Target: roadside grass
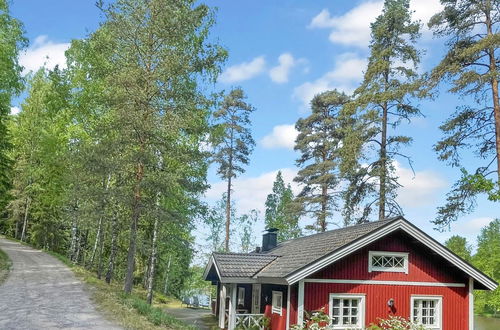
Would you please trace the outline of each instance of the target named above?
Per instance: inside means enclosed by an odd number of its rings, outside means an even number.
[[[2,284],[5,280],[7,277],[11,266],[11,262],[7,255],[4,251],[0,250],[0,284]]]
[[[44,252],[53,256],[71,268],[76,277],[86,284],[92,299],[98,309],[110,320],[114,321],[119,325],[126,329],[149,330],[171,329],[186,330],[196,330],[197,328],[189,325],[165,313],[162,309],[166,307],[180,307],[180,302],[174,298],[165,296],[159,293],[155,293],[155,297],[152,305],[146,304],[146,291],[141,288],[134,288],[132,294],[126,295],[122,289],[121,283],[112,282],[109,286],[103,279],[98,279],[96,275],[82,267],[74,264],[66,257],[58,253],[52,251],[44,250]],[[5,268],[10,267],[10,261],[4,253],[0,249],[0,272],[1,274],[3,256],[5,256]],[[12,240],[28,246],[30,245],[12,238]]]

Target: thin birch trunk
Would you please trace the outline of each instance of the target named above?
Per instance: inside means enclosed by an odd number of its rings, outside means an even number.
[[[102,214],[99,218],[98,226],[98,230],[96,234],[94,245],[92,252],[91,257],[89,261],[88,267],[89,269],[92,268],[97,250],[99,242],[100,236],[101,238],[102,224],[102,218],[103,220]]]
[[[28,222],[28,214],[31,201],[32,200],[28,197],[26,200],[25,212],[24,217],[23,226],[21,236],[21,241],[22,243],[25,239]]]
[[[167,294],[168,290],[168,282],[170,269],[171,261],[171,255],[169,255],[169,257],[166,270],[165,277],[164,289],[163,291],[166,296]]]
[[[153,290],[155,271],[157,248],[158,224],[158,218],[156,215],[154,223],[153,235],[152,248],[150,260],[149,274],[148,278],[147,293],[147,303],[151,305],[153,297]]]
[[[141,186],[144,175],[144,166],[141,162],[137,164],[136,177],[136,183],[134,187],[134,197],[132,207],[132,216],[130,226],[129,247],[127,257],[127,267],[125,280],[124,285],[124,293],[130,294],[132,290],[133,284],[133,275],[135,267],[135,259],[137,239],[137,229],[138,223],[140,216],[141,203],[142,195]],[[143,151],[143,148],[140,149]]]
[[[116,257],[117,247],[116,240],[117,242],[117,214],[115,213],[113,217],[112,223],[112,227],[111,248],[108,266],[108,269],[105,278],[106,283],[110,284],[114,273],[115,257]]]

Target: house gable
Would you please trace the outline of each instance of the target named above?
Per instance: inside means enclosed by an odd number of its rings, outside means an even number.
[[[498,285],[497,283],[480,271],[459,257],[435,240],[413,225],[401,217],[398,219],[390,222],[338,249],[318,259],[288,275],[286,279],[290,285],[302,280],[349,255],[390,234],[399,231],[405,232],[413,239],[428,247],[432,252],[444,258],[467,276],[474,278],[475,288],[494,290]]]
[[[468,281],[468,277],[455,266],[403,231],[396,231],[339,260],[334,263],[315,273],[310,275],[305,279],[334,279],[376,281],[393,281],[437,283],[457,284],[457,287],[465,286]],[[369,271],[369,260],[371,251],[382,251],[404,253],[408,255],[408,272]]]

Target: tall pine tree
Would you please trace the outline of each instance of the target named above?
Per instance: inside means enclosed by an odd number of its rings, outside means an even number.
[[[449,50],[437,67],[432,70],[429,81],[433,87],[443,81],[448,81],[451,85],[449,91],[471,99],[468,105],[460,106],[441,127],[444,137],[434,147],[440,159],[447,162],[454,167],[461,167],[462,175],[448,195],[446,204],[438,209],[438,216],[433,222],[440,228],[446,228],[462,214],[471,212],[474,208],[477,195],[485,192],[492,201],[500,200],[500,104],[498,91],[500,55],[498,49],[500,42],[500,18],[498,1],[490,0],[473,1],[465,0],[441,0],[444,10],[432,17],[429,26],[433,28],[436,36],[448,38],[447,45]],[[462,152],[471,150],[482,164],[474,169],[465,169],[461,163]]]
[[[350,159],[346,175],[353,178],[355,182],[363,182],[359,187],[363,190],[362,194],[355,194],[358,201],[368,200],[362,215],[366,218],[374,205],[378,205],[378,220],[389,216],[403,213],[396,201],[396,189],[400,186],[395,173],[395,162],[397,158],[410,159],[400,152],[400,147],[409,144],[412,139],[407,136],[391,134],[390,128],[396,128],[403,120],[410,121],[412,117],[417,116],[421,113],[412,103],[412,98],[420,95],[420,84],[416,70],[420,60],[420,52],[414,47],[419,35],[419,24],[411,19],[411,12],[409,8],[409,0],[385,0],[382,14],[371,25],[371,39],[369,60],[362,84],[354,93],[355,100],[347,109],[345,113],[351,115],[355,123],[348,128],[348,142],[343,156]],[[374,155],[369,155],[369,150],[376,150]],[[370,189],[365,185],[376,185]]]
[[[224,247],[225,251],[229,251],[231,215],[231,203],[232,181],[239,174],[244,173],[243,165],[248,165],[250,155],[253,150],[255,143],[252,137],[250,128],[251,122],[249,116],[255,109],[245,101],[246,97],[241,88],[237,88],[230,91],[225,97],[219,109],[213,114],[216,122],[214,161],[218,164],[217,173],[223,180],[227,180],[226,201],[226,209],[225,242]]]
[[[343,136],[341,130],[342,124],[339,114],[343,106],[351,99],[346,95],[335,90],[320,94],[314,97],[311,103],[312,112],[308,117],[299,119],[295,125],[299,133],[296,141],[295,150],[300,151],[301,157],[295,161],[300,169],[294,180],[304,186],[295,200],[302,214],[310,214],[314,216],[316,222],[309,228],[320,232],[326,231],[328,222],[332,220],[333,213],[338,209],[336,204],[341,194],[339,185],[340,181],[339,170],[340,156],[339,151],[342,146]]]

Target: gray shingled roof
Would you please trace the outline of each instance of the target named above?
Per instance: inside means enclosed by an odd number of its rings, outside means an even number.
[[[397,217],[338,229],[286,241],[278,244],[276,248],[265,252],[257,253],[214,253],[213,255],[221,277],[243,277],[250,278],[255,276],[259,277],[282,278],[298,270],[369,233],[399,218]]]
[[[248,254],[244,253],[212,253],[222,277],[252,277],[265,266],[267,265],[277,258],[277,256],[272,254],[262,254],[252,253]]]
[[[274,261],[270,263],[257,274],[257,277],[275,277],[282,278],[300,269],[330,253],[367,234],[399,218],[400,217],[379,221],[371,222],[353,226],[342,228],[282,242],[275,248],[264,253],[281,256]]]

